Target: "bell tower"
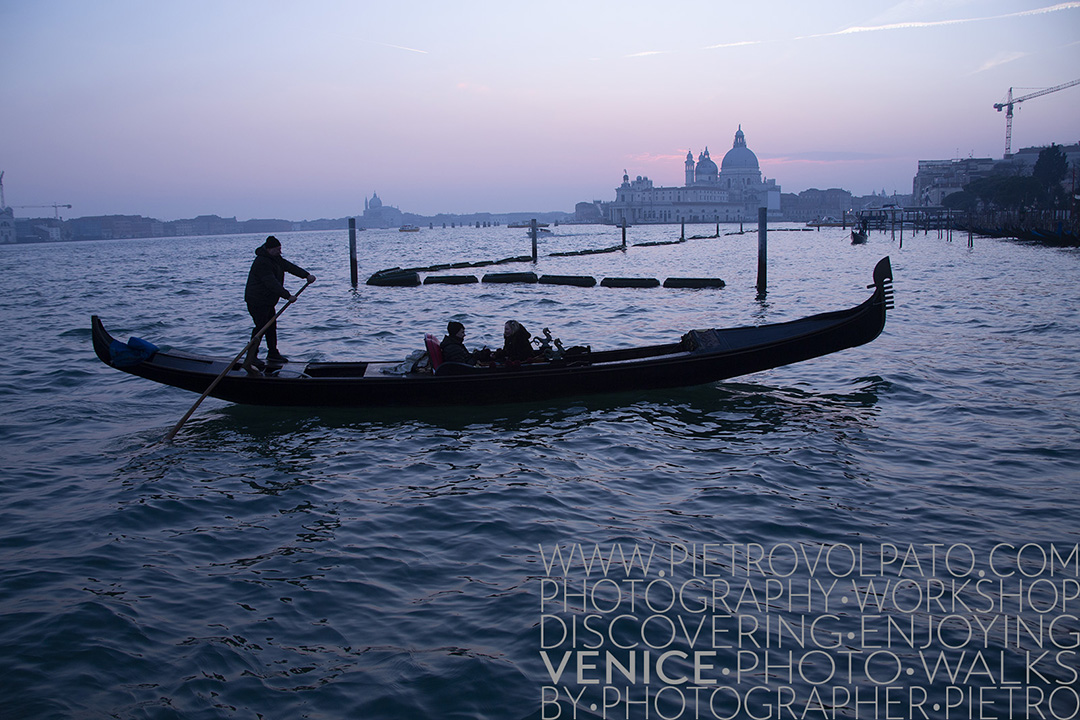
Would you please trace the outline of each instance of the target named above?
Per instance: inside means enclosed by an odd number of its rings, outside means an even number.
[[[685,186],[689,187],[694,184],[695,176],[695,165],[692,153],[689,149],[688,151],[685,163]]]

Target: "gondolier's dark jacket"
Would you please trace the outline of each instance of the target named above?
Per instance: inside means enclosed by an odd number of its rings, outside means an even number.
[[[285,271],[300,278],[308,278],[309,272],[281,257],[274,257],[262,245],[255,250],[256,257],[251,266],[245,289],[245,301],[249,306],[260,307],[273,307],[279,299],[288,299],[290,294],[283,285]]]

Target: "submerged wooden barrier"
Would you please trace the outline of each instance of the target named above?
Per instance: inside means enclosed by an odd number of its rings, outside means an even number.
[[[558,285],[584,287],[594,287],[597,283],[595,278],[588,276],[554,275],[544,275],[539,278],[539,284]]]
[[[490,263],[495,265],[511,263],[522,262],[529,262],[533,259],[531,257],[526,255],[527,256],[520,256],[508,257],[500,260],[494,261]]]
[[[512,283],[522,283],[533,284],[538,282],[538,276],[533,272],[518,272],[514,273],[488,273],[483,276],[483,283],[499,283],[503,284]]]
[[[668,278],[663,282],[663,287],[668,288],[688,288],[692,289],[713,288],[723,288],[727,285],[722,279],[716,278]]]
[[[651,241],[634,244],[634,247],[656,247],[661,246],[681,244],[686,242],[686,239],[677,239],[679,240],[661,241]],[[703,239],[699,236],[696,236],[690,239]]]
[[[422,283],[418,272],[414,269],[390,268],[376,272],[367,281],[367,285],[390,287],[411,287],[436,284],[453,285],[475,284],[481,281],[472,275],[431,275],[424,278]],[[538,284],[562,286],[593,287],[597,285],[597,280],[590,276],[566,275],[548,275],[538,276],[533,272],[486,273],[482,279],[482,283],[497,284]],[[663,281],[663,288],[714,289],[724,288],[727,284],[720,278],[672,278]],[[657,278],[640,278],[608,277],[599,282],[602,287],[625,288],[654,288],[662,285]]]
[[[393,268],[385,270],[381,270],[372,275],[365,284],[376,286],[411,287],[418,286],[421,284],[419,275],[416,271],[410,270],[403,270],[399,268]]]
[[[457,285],[478,283],[479,281],[475,276],[469,275],[448,275],[444,276],[429,276],[424,279],[423,285],[434,284],[440,284]]]
[[[660,286],[660,280],[653,278],[617,278],[609,277],[602,280],[600,284],[604,287],[633,288],[651,288]]]
[[[591,255],[611,253],[625,250],[624,246],[613,246],[606,248],[586,249],[574,251],[554,252],[549,254],[549,257],[570,257]]]
[[[531,262],[531,257],[527,256],[517,256],[513,257],[509,257],[498,260],[490,260],[471,262],[465,261],[453,263],[444,263],[406,268],[405,269],[397,268],[393,269],[402,272],[416,272],[420,273],[431,272],[453,269],[475,268],[522,262]],[[375,274],[391,272],[388,270],[382,270]]]

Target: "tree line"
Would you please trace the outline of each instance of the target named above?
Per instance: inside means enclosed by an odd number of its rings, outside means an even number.
[[[972,212],[1003,210],[1054,210],[1070,208],[1070,197],[1063,184],[1068,174],[1067,156],[1059,145],[1053,144],[1040,152],[1031,175],[1021,175],[1004,172],[977,179],[966,185],[963,190],[946,196],[941,203],[948,209]]]

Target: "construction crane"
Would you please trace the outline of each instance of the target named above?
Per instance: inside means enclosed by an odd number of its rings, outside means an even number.
[[[1013,99],[1013,88],[1009,88],[1007,99],[1004,103],[995,103],[994,108],[1000,112],[1003,108],[1007,108],[1006,117],[1006,129],[1005,158],[1011,157],[1011,143],[1013,112],[1014,105],[1024,101],[1052,93],[1080,84],[1080,79],[1072,81],[1052,87],[1043,89],[1037,91],[1018,98]]]
[[[50,207],[54,209],[55,219],[60,220],[59,212],[59,208],[71,209],[73,205],[67,204],[53,204],[45,205],[30,205],[14,206],[12,207],[20,209],[33,208],[46,208]]]

